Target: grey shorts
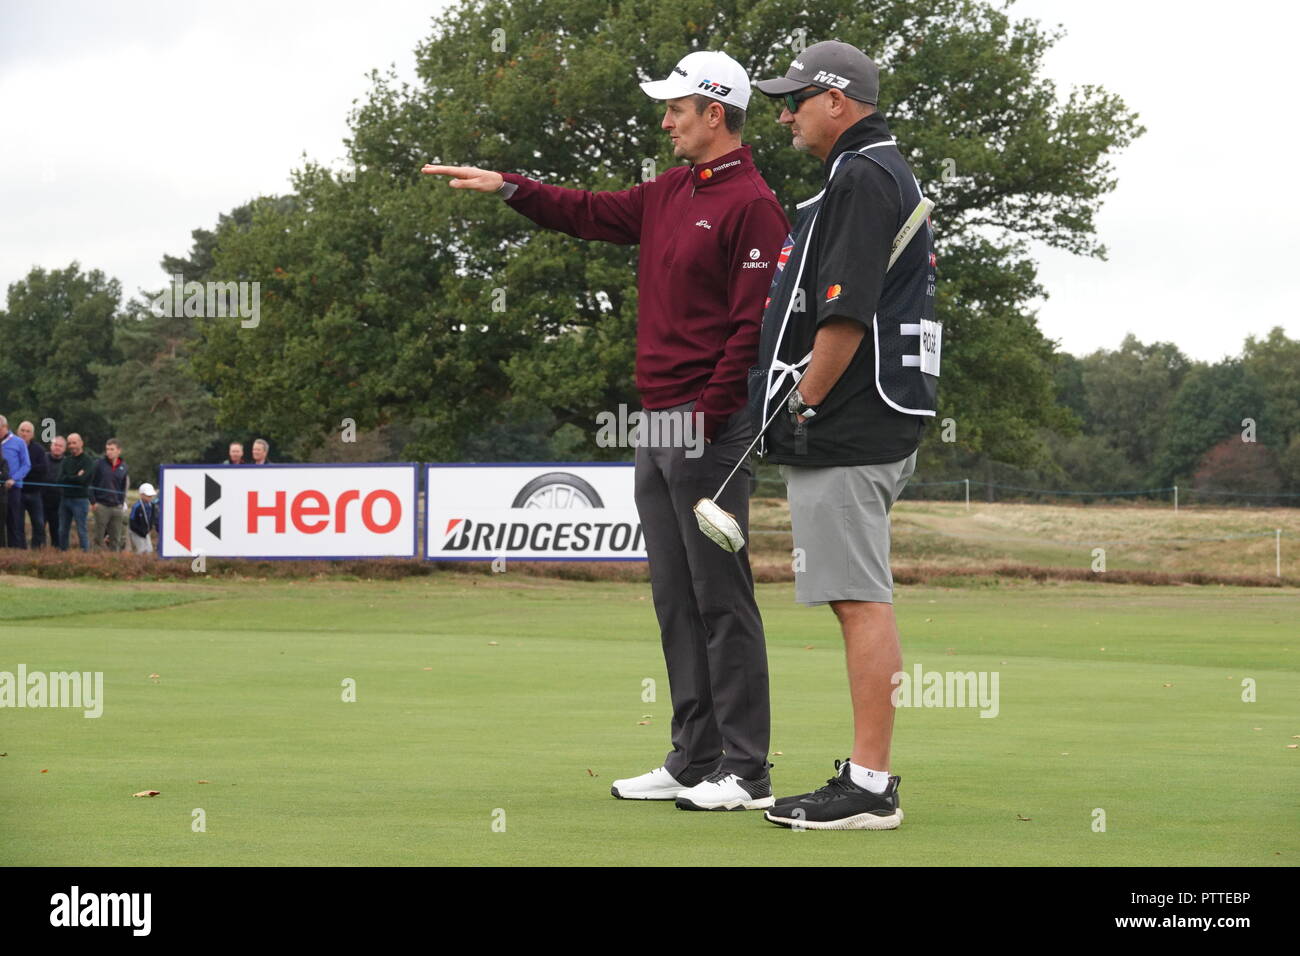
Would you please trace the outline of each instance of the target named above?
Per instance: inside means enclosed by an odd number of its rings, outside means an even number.
[[[915,451],[908,458],[892,463],[822,468],[781,465],[779,471],[786,482],[794,541],[794,562],[797,602],[811,606],[842,600],[892,603],[893,582],[890,567],[890,510],[916,468]]]

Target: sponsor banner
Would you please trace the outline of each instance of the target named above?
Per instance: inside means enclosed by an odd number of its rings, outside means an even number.
[[[162,502],[162,557],[212,556],[219,557],[330,559],[372,557],[415,557],[418,543],[418,465],[404,464],[316,465],[162,466],[160,479]]]
[[[492,560],[500,558],[528,560],[646,560],[645,542],[634,500],[634,466],[630,464],[533,463],[524,465],[430,465],[426,467],[426,559],[431,560]]]

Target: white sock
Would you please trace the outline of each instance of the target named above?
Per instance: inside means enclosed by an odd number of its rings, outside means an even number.
[[[850,778],[854,784],[873,793],[880,794],[887,790],[889,773],[862,767],[850,761]]]

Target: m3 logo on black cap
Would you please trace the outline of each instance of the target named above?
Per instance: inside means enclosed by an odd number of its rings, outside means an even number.
[[[824,71],[819,71],[811,80],[812,83],[825,83],[830,85],[835,88],[842,89],[846,88],[850,83],[849,79]]]
[[[732,87],[721,85],[712,81],[704,80],[699,84],[699,88],[716,95],[725,97],[731,93]]]

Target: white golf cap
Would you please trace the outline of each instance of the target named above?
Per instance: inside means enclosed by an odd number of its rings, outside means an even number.
[[[156,491],[153,485],[147,482],[140,485],[138,490],[141,495],[153,496],[156,495]]]
[[[641,87],[646,94],[655,100],[667,100],[695,94],[702,94],[742,109],[747,109],[751,91],[747,73],[741,65],[725,53],[712,51],[699,51],[687,55],[675,66],[666,80],[641,83]]]

